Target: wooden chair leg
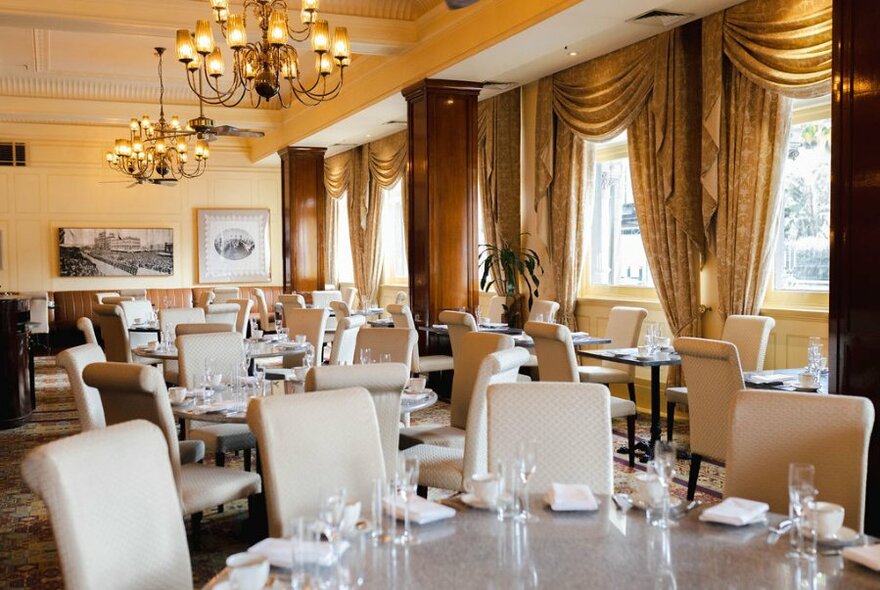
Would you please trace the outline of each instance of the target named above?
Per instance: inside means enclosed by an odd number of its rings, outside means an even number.
[[[667,441],[672,441],[674,428],[676,403],[668,402],[667,405]]]
[[[691,460],[688,485],[687,496],[687,500],[693,500],[695,494],[702,458],[702,456],[691,452]]]
[[[632,382],[627,384],[629,392],[630,400],[634,403],[636,403],[636,391],[634,382]]]
[[[244,452],[244,470],[250,472],[252,464],[252,453],[251,449],[246,449]]]
[[[636,416],[632,415],[627,417],[627,433],[628,443],[629,467],[633,468],[635,464],[635,438]]]
[[[218,450],[215,454],[215,465],[219,467],[224,467],[225,465],[225,453]]]

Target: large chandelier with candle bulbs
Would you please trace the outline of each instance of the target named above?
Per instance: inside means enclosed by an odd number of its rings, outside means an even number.
[[[287,108],[296,100],[307,106],[313,106],[336,97],[342,88],[344,70],[350,64],[351,56],[348,35],[345,27],[336,27],[332,39],[327,21],[318,18],[318,0],[303,0],[299,17],[302,27],[290,26],[287,0],[244,0],[241,14],[230,13],[229,0],[209,0],[213,11],[213,20],[218,24],[223,37],[232,53],[231,69],[227,84],[220,81],[227,73],[223,55],[215,40],[210,20],[198,20],[194,34],[188,30],[177,30],[177,58],[184,64],[190,88],[204,103],[234,107],[249,95],[253,107],[277,97],[282,107]],[[291,44],[310,40],[315,59],[315,77],[309,83],[303,80],[297,49]],[[258,41],[248,43],[247,20],[249,11],[257,21],[262,36]],[[330,79],[335,69],[340,70],[335,80]]]
[[[146,114],[141,118],[131,118],[128,138],[117,139],[113,150],[106,153],[106,160],[111,168],[129,176],[138,183],[148,182],[153,184],[172,183],[181,178],[194,178],[204,173],[209,155],[208,142],[199,139],[195,141],[190,160],[190,140],[196,138],[197,133],[194,129],[182,127],[178,117],[174,116],[166,120],[164,110],[164,84],[162,72],[162,58],[165,48],[155,48],[158,58],[158,70],[160,85],[160,106],[159,119],[154,124]]]

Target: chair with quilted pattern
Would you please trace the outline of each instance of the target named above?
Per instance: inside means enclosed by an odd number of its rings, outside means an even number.
[[[287,302],[282,302],[283,309],[284,325],[288,330],[288,337],[292,340],[298,335],[305,335],[308,343],[314,346],[316,354],[316,364],[320,364],[321,360],[325,333],[328,329],[329,308],[298,308]],[[301,364],[304,355],[300,354],[283,355],[283,364],[286,369]]]
[[[647,316],[647,310],[643,308],[616,306],[610,310],[606,331],[606,337],[610,338],[611,342],[607,347],[612,349],[621,348],[631,348],[638,345],[639,335],[643,321]],[[635,365],[623,365],[609,361],[602,361],[601,365],[584,366],[580,370],[582,382],[598,383],[608,385],[619,383],[627,385],[631,402],[636,403],[635,376]]]
[[[104,299],[107,297],[116,297],[116,298],[120,297],[120,292],[95,292],[95,299],[97,304],[103,304],[105,303]]]
[[[346,287],[341,290],[342,301],[346,303],[350,310],[356,309],[358,301],[358,289],[355,287]]]
[[[555,316],[560,306],[559,303],[551,300],[539,299],[534,300],[534,301],[528,317],[528,321],[537,321],[541,317],[543,322],[553,323],[555,320]]]
[[[252,299],[232,299],[228,303],[238,305],[235,326],[235,330],[246,337],[247,335],[248,325],[253,304]]]
[[[407,304],[408,300],[408,295],[406,291],[398,291],[395,296],[395,305],[403,305]]]
[[[389,362],[404,364],[410,372],[413,352],[417,344],[416,331],[402,328],[362,328],[357,335],[354,356],[356,362],[360,362],[361,350],[370,349],[371,358],[373,362],[382,362],[383,355],[389,355]]]
[[[341,318],[338,322],[331,350],[329,362],[330,365],[349,365],[353,364],[355,357],[355,351],[358,334],[360,330],[366,322],[366,318],[362,316],[352,316]]]
[[[352,315],[351,307],[344,301],[331,301],[329,304],[330,309],[332,310],[338,323],[339,320],[343,318],[348,317]]]
[[[98,362],[106,362],[106,358],[102,349],[96,344],[86,344],[66,349],[58,354],[56,359],[57,365],[64,369],[67,374],[76,406],[79,421],[82,431],[104,428],[106,424],[99,392],[95,389],[86,385],[82,377],[82,372],[87,365]]]
[[[289,303],[294,304],[290,307],[294,308],[298,308],[302,309],[306,308],[305,298],[301,295],[297,293],[291,294],[282,294],[278,296],[278,301],[282,303]]]
[[[144,323],[149,321],[153,312],[151,302],[144,300],[134,300],[130,301],[122,301],[118,305],[122,308],[127,328],[131,327],[139,323]],[[134,332],[129,334],[130,346],[134,348],[141,346],[149,342],[158,341],[158,336],[154,333],[140,333]]]
[[[238,333],[233,325],[228,323],[195,323],[191,324],[181,323],[175,327],[175,336],[182,336],[196,334],[230,333],[231,332]]]
[[[133,362],[132,349],[125,315],[120,305],[108,304],[95,304],[93,309],[98,321],[104,345],[105,355],[109,361],[129,363]],[[137,362],[145,364],[154,364],[156,360],[134,357]]]
[[[432,355],[420,356],[417,345],[413,347],[413,354],[411,364],[411,371],[416,374],[425,375],[432,372],[446,371],[454,369],[453,357],[446,355]],[[415,331],[416,329],[409,306],[404,304],[392,304],[387,307],[387,311],[391,315],[395,328],[406,328]]]
[[[205,311],[205,323],[217,323],[228,324],[236,329],[237,324],[240,311],[240,305],[229,299],[227,303],[215,303],[208,305]]]
[[[230,300],[234,299],[238,299],[241,297],[240,292],[240,287],[217,287],[213,288],[214,298],[212,303],[217,304],[221,304],[226,303]]]
[[[491,298],[488,308],[485,314],[486,319],[490,322],[495,323],[501,323],[504,312],[504,308],[506,304],[506,297],[496,295]]]
[[[263,290],[255,287],[252,291],[252,297],[255,302],[259,317],[260,329],[266,332],[274,332],[276,328],[275,323],[275,315],[274,310],[269,310]]]
[[[98,342],[94,328],[94,326],[90,318],[85,317],[81,317],[76,320],[76,327],[83,335],[86,344],[98,344]]]
[[[204,310],[211,304],[213,303],[215,296],[213,291],[207,290],[200,293],[197,298],[195,303],[195,307]]]
[[[168,330],[176,336],[177,332],[177,326],[180,324],[186,324],[205,323],[205,313],[203,308],[199,307],[192,308],[163,308],[158,310],[159,325],[164,330]],[[179,384],[179,363],[175,360],[163,361],[164,375],[166,382],[175,385]],[[209,290],[205,293],[211,293]]]
[[[470,313],[446,310],[441,311],[438,318],[441,324],[445,324],[448,328],[448,333],[453,359],[457,357],[457,349],[461,349],[461,343],[464,335],[478,330],[474,317]]]

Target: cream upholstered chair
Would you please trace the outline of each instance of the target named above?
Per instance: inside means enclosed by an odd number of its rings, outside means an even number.
[[[807,463],[815,466],[815,485],[822,499],[845,507],[845,525],[863,533],[866,484],[869,444],[875,416],[874,408],[869,399],[862,397],[754,390],[742,390],[735,395],[730,414],[724,494],[768,502],[771,511],[785,513],[789,504],[787,480],[789,463]]]
[[[408,303],[408,293],[405,291],[398,291],[395,296],[395,305],[404,305]]]
[[[578,366],[570,331],[566,326],[560,324],[530,321],[524,325],[525,333],[533,338],[541,382],[588,382],[589,376],[585,371],[586,367]],[[625,400],[610,395],[610,417],[615,418],[625,417],[627,421],[627,430],[630,467],[634,466],[635,452],[635,423],[637,412],[636,404],[631,400]]]
[[[165,441],[160,430],[146,421],[139,420],[63,438],[38,447],[27,455],[22,463],[22,474],[30,489],[46,503],[56,542],[65,586],[68,590],[87,590],[109,586],[138,590],[160,588],[184,590],[192,588],[192,574],[189,552],[179,499]],[[112,482],[112,485],[96,485],[96,482]]]
[[[205,310],[208,306],[213,303],[215,296],[213,291],[202,291],[198,296],[195,303],[195,307]]]
[[[413,349],[413,353],[411,365],[411,372],[418,374],[425,374],[433,372],[452,370],[454,369],[453,357],[446,355],[431,355],[421,356],[418,351],[418,340]],[[409,306],[404,304],[392,304],[387,307],[387,311],[391,315],[395,328],[407,328],[414,331],[416,330],[415,324]]]
[[[101,333],[106,357],[110,361],[131,363],[133,360],[127,324],[125,319],[125,315],[120,306],[112,304],[98,304],[93,306],[93,310],[97,318]],[[137,358],[139,362],[146,362],[146,359]]]
[[[106,358],[102,349],[96,343],[82,345],[66,349],[57,355],[57,364],[66,371],[76,405],[81,429],[85,431],[102,428],[106,425],[100,396],[97,390],[86,385],[82,377],[82,372],[87,365],[97,362],[106,362]]]
[[[192,323],[194,324],[180,323],[175,328],[175,336],[198,334],[203,334],[224,333],[233,332],[238,333],[233,325],[228,323]]]
[[[402,328],[362,328],[357,335],[354,356],[356,363],[360,360],[361,351],[368,348],[373,362],[381,362],[382,356],[386,354],[390,356],[390,362],[404,364],[409,372],[411,368],[412,355],[417,343],[417,336],[416,331]]]
[[[347,305],[350,310],[356,309],[358,301],[358,289],[355,287],[346,287],[341,290],[342,301]]]
[[[122,301],[118,305],[122,308],[127,328],[133,326],[137,323],[147,322],[151,317],[153,312],[151,302],[144,300],[134,300],[130,301]],[[144,345],[146,343],[158,340],[157,334],[153,333],[135,333],[129,333],[129,344],[132,348]]]
[[[723,330],[721,340],[732,343],[736,346],[742,370],[746,372],[763,370],[765,357],[771,331],[775,325],[775,320],[769,317],[752,315],[732,315],[727,317]],[[667,402],[667,440],[671,441],[673,436],[675,411],[677,405],[687,405],[687,387],[671,387],[666,390]]]
[[[496,323],[500,323],[504,314],[504,308],[506,304],[506,297],[497,295],[491,297],[491,299],[485,316],[489,322]]]
[[[495,466],[499,460],[508,463],[517,457],[519,442],[525,440],[537,440],[540,456],[540,466],[530,484],[534,492],[542,493],[554,482],[589,485],[594,494],[613,494],[613,454],[609,390],[605,386],[596,384],[562,383],[543,382],[531,384],[506,384],[490,385],[487,392],[488,424],[488,465]]]
[[[616,306],[610,310],[606,331],[606,336],[612,340],[607,348],[630,348],[638,345],[640,332],[642,324],[647,315],[647,310],[643,308]],[[636,402],[635,379],[635,365],[623,365],[609,361],[602,361],[601,365],[593,365],[580,367],[581,382],[599,383],[607,385],[622,383],[627,384],[631,401]]]
[[[308,392],[341,389],[352,387],[363,387],[369,391],[375,407],[383,453],[386,473],[394,473],[397,465],[400,426],[401,394],[410,375],[402,363],[388,363],[386,364],[358,365],[347,367],[316,367],[310,370],[306,378],[305,389]]]
[[[278,301],[282,303],[289,303],[294,304],[290,307],[303,309],[307,307],[303,296],[297,293],[291,294],[283,294],[278,296]]]
[[[118,305],[125,301],[134,301],[134,297],[124,296],[116,296],[108,295],[101,298],[101,304]]]
[[[270,537],[289,536],[292,517],[316,514],[320,507],[321,494],[335,487],[344,487],[353,498],[370,498],[373,480],[384,480],[386,474],[375,407],[368,391],[359,387],[347,389],[317,392],[307,395],[278,396],[252,399],[248,407],[247,419],[259,442],[269,524]]]
[[[208,305],[205,312],[205,323],[220,323],[229,325],[236,330],[240,308],[239,304],[234,303],[230,302],[217,304],[217,303]]]
[[[76,326],[81,333],[83,334],[86,344],[99,344],[95,333],[94,326],[90,318],[85,317],[77,318]]]
[[[39,292],[21,293],[30,298],[30,314],[29,319],[32,324],[29,328],[30,334],[49,334],[48,292],[44,291]]]
[[[177,335],[177,326],[180,324],[186,324],[205,323],[205,313],[203,308],[199,307],[193,308],[163,308],[158,311],[159,326],[163,329],[169,329],[172,334]],[[163,366],[164,376],[167,383],[175,384],[179,384],[179,366],[176,360],[163,361]],[[211,293],[209,290],[205,293]]]
[[[357,337],[360,330],[366,322],[366,318],[362,316],[352,316],[343,318],[338,321],[331,350],[329,362],[330,365],[350,365],[354,362]]]
[[[275,321],[275,315],[274,310],[270,310],[267,305],[265,295],[262,289],[254,288],[252,291],[252,297],[255,302],[257,311],[259,315],[260,328],[265,332],[272,332],[276,330]]]
[[[105,297],[120,297],[120,292],[96,292],[95,295],[96,303],[101,304],[105,303],[104,300]]]
[[[228,303],[238,305],[236,320],[235,325],[235,330],[245,336],[247,336],[248,325],[253,304],[253,301],[249,299],[232,299]]]
[[[330,309],[332,310],[338,323],[339,320],[346,317],[350,317],[352,314],[351,307],[344,301],[331,301],[329,304]]]
[[[554,323],[556,314],[560,306],[559,303],[551,300],[539,299],[534,300],[534,301],[528,317],[528,321],[542,321],[550,323]],[[543,321],[539,319],[543,317]]]
[[[338,290],[317,290],[311,292],[312,303],[313,307],[329,307],[330,301],[343,301],[342,293]]]
[[[120,363],[93,363],[84,369],[84,381],[90,386],[97,388],[100,393],[106,420],[108,425],[139,419],[149,420],[163,431],[168,449],[168,456],[177,485],[183,514],[193,516],[192,523],[194,536],[198,536],[202,512],[208,508],[221,505],[227,502],[248,497],[261,491],[260,476],[254,473],[195,463],[181,465],[176,429],[166,388],[160,372],[156,368]]]
[[[702,459],[707,457],[723,462],[727,460],[727,444],[730,408],[736,392],[745,388],[736,346],[731,343],[717,340],[683,337],[674,339],[674,347],[681,357],[681,366],[688,384],[690,445],[691,459],[687,498],[693,500]],[[777,423],[777,430],[783,422]]]
[[[441,311],[438,318],[441,324],[447,325],[450,344],[454,360],[457,356],[457,351],[465,334],[472,332],[476,332],[478,329],[474,318],[470,313],[446,310]]]
[[[217,287],[213,288],[214,297],[212,303],[215,304],[222,304],[227,302],[232,299],[240,299],[240,288],[233,286],[231,287]]]
[[[147,289],[121,289],[119,292],[120,296],[127,297],[132,297],[136,300],[140,300],[142,301],[147,300]]]
[[[290,303],[284,302],[283,307],[284,324],[288,330],[288,336],[291,340],[297,335],[306,335],[306,341],[315,347],[316,359],[316,364],[321,364],[324,336],[328,328],[329,309],[324,307],[307,309],[292,307]],[[290,354],[283,357],[284,367],[289,368],[301,362],[303,354]]]
[[[514,341],[510,336],[501,334],[473,332],[465,335],[462,344],[463,356],[458,357],[453,375],[450,411],[450,426],[427,424],[405,428],[400,432],[409,438],[432,445],[461,448],[465,445],[465,431],[468,424],[468,417],[482,361],[490,354],[504,350],[511,350],[514,346]]]
[[[404,455],[418,457],[420,462],[419,486],[464,491],[466,481],[476,474],[487,473],[488,467],[486,391],[490,384],[515,382],[521,365],[528,357],[528,352],[518,346],[486,355],[479,364],[469,405],[464,448],[438,446],[427,444],[420,444],[402,451]],[[489,334],[476,334],[465,337],[463,349],[470,353],[474,337],[493,336]]]

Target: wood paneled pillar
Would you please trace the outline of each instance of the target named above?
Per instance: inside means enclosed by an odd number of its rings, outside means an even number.
[[[278,152],[281,158],[283,232],[283,268],[285,292],[319,290],[324,288],[325,282],[324,240],[325,222],[324,156],[326,148],[289,147]]]
[[[408,104],[408,158],[407,183],[410,202],[408,251],[410,304],[416,325],[435,324],[442,309],[465,307],[472,310],[478,303],[477,250],[477,100],[482,83],[426,79],[403,90],[403,94]]]

